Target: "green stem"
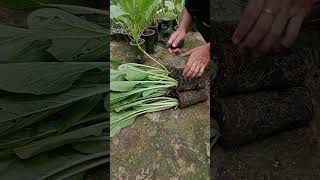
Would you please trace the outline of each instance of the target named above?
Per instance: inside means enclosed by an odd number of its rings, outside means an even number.
[[[172,98],[172,103],[168,104],[169,103],[165,103],[165,105],[159,105],[156,107],[151,107],[140,110],[137,111],[130,114],[129,114],[121,119],[115,120],[117,121],[112,122],[112,118],[110,122],[111,126],[114,124],[119,122],[122,121],[129,119],[135,116],[138,116],[145,113],[159,111],[163,110],[168,109],[177,105],[178,104],[177,100]]]
[[[159,65],[168,73],[170,72],[159,62],[151,56],[140,46],[138,42],[136,42],[138,47],[144,54],[155,62]]]

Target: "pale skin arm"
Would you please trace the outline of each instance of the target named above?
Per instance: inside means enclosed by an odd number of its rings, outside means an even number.
[[[172,44],[173,47],[177,47],[185,38],[186,35],[189,31],[191,27],[192,23],[192,17],[186,8],[183,11],[181,21],[178,28],[170,37],[168,41],[168,43]],[[181,54],[181,49],[179,48],[173,49],[169,48],[168,51],[177,55]]]
[[[210,61],[210,43],[207,43],[207,44],[194,48],[182,54],[181,55],[182,52],[180,48],[173,49],[169,48],[168,51],[171,53],[185,57],[188,57],[189,59],[185,68],[182,75],[186,78],[201,77],[206,67]],[[185,38],[186,34],[189,32],[192,25],[192,17],[188,11],[187,9],[184,9],[181,20],[178,30],[171,35],[169,39],[168,43],[171,43],[173,47],[177,47]]]

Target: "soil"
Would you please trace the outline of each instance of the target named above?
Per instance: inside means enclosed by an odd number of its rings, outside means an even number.
[[[111,139],[111,179],[169,179],[175,180],[182,179],[209,179],[209,137],[210,131],[209,127],[210,123],[209,118],[209,100],[199,104],[182,109],[178,108],[144,115],[139,117],[132,127],[122,130],[120,134]],[[155,52],[152,56],[166,66],[183,67],[186,63],[186,59],[169,54],[164,44],[158,42]],[[111,44],[111,55],[112,59],[125,60],[128,47],[126,43],[113,41]],[[204,43],[199,33],[191,33],[187,35],[186,45],[183,51]],[[146,58],[146,65],[158,66],[151,60]],[[206,93],[209,93],[209,87],[207,82]],[[161,39],[166,43],[167,39]],[[208,71],[205,76],[209,77]]]
[[[186,78],[185,78],[180,75],[182,74],[184,70],[184,66],[180,66],[182,67],[168,67],[168,69],[171,73],[170,76],[178,81],[178,87],[175,89],[178,91],[184,91],[195,90],[199,90],[205,88],[206,84],[205,79],[205,77]]]
[[[205,101],[208,100],[208,96],[207,96],[205,88],[200,90],[193,90],[181,92],[177,92],[177,98],[179,102],[179,106],[180,108],[184,108],[200,103]]]
[[[312,67],[307,74],[305,85],[310,90],[313,104],[314,111],[312,121],[302,128],[294,129],[275,134],[263,140],[255,141],[249,144],[239,146],[235,146],[231,148],[223,148],[218,144],[211,149],[212,158],[211,163],[211,172],[214,176],[213,180],[316,180],[320,179],[320,93],[319,95],[320,87],[319,72],[320,58],[317,54],[311,63]],[[215,34],[213,38],[217,44],[215,54],[220,54],[219,50],[224,42],[230,42],[234,22],[240,14],[241,8],[247,2],[243,0],[237,0],[233,1],[217,1],[211,8],[214,12],[214,17],[217,22],[213,21]],[[319,51],[320,46],[319,42],[314,41],[320,37],[319,30],[314,30],[320,27],[308,27],[304,26],[299,36],[295,48],[315,48]]]

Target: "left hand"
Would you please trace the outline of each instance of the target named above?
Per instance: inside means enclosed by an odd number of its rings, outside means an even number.
[[[209,64],[210,60],[210,43],[207,44],[203,45],[202,45],[188,51],[182,54],[181,56],[185,57],[187,56],[190,58],[189,59],[185,68],[183,72],[183,76],[186,78],[192,77],[193,78],[198,76],[198,77],[202,76],[203,73],[207,65]]]

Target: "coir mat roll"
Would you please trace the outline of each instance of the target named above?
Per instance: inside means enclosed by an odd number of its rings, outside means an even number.
[[[308,90],[303,87],[295,87],[278,91],[265,91],[249,94],[231,96],[226,98],[221,98],[215,99],[215,103],[211,103],[213,116],[219,123],[222,136],[220,140],[221,144],[226,147],[248,143],[274,134],[281,131],[302,126],[312,119],[312,111],[313,111],[311,98]]]

